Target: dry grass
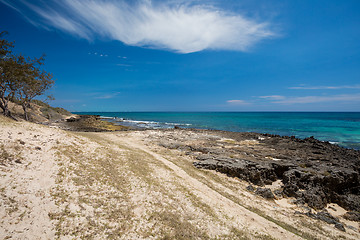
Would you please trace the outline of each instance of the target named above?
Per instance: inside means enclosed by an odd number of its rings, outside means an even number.
[[[60,168],[57,180],[59,186],[52,194],[63,211],[57,213],[51,213],[58,221],[56,229],[59,237],[66,235],[83,238],[94,238],[102,236],[120,236],[131,227],[132,205],[129,201],[129,185],[123,175],[119,173],[119,168],[122,164],[116,164],[116,158],[99,147],[90,155],[81,150],[83,146],[79,145],[77,146],[59,146],[58,151],[63,158],[67,158],[69,161]],[[75,190],[72,192],[67,191],[69,184]],[[108,159],[115,160],[114,162]]]

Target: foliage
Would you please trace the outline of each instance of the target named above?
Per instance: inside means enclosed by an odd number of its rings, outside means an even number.
[[[1,39],[6,33],[7,32],[1,32],[0,34],[0,107],[3,111],[3,114],[7,116],[11,116],[10,112],[8,109],[8,103],[10,99],[14,97],[14,92],[16,88],[15,87],[14,80],[10,75],[8,70],[11,68],[9,68],[12,58],[8,56],[11,54],[11,48],[13,47],[13,43],[9,42],[5,39]]]
[[[13,47],[13,42],[9,42],[6,40],[1,38],[3,37],[3,36],[7,34],[7,32],[3,31],[5,32],[0,32],[0,59],[2,59],[8,54],[12,51],[9,49]]]
[[[3,115],[11,117],[11,113],[8,107],[8,102],[11,100],[20,103],[24,111],[25,119],[28,120],[28,109],[30,106],[32,100],[37,96],[43,95],[54,83],[53,76],[49,73],[42,69],[45,60],[45,56],[41,56],[40,58],[32,58],[13,54],[12,49],[14,44],[2,38],[7,32],[1,32],[0,35],[0,107],[3,111]]]

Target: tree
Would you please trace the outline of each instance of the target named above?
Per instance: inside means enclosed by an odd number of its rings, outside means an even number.
[[[5,39],[1,39],[8,32],[0,32],[0,108],[3,110],[3,115],[11,117],[11,113],[8,108],[8,103],[10,99],[14,97],[16,88],[14,78],[15,74],[16,75],[15,71],[12,67],[14,63],[11,48],[13,47],[13,43],[8,41]]]
[[[17,60],[19,69],[21,69],[17,84],[18,88],[15,93],[18,100],[22,106],[24,113],[25,120],[29,120],[28,112],[28,108],[31,107],[31,103],[32,99],[45,93],[54,83],[52,79],[52,74],[48,73],[40,68],[44,63],[45,57],[36,58],[32,59],[23,57],[24,56],[19,56]]]
[[[13,44],[5,40],[0,40],[1,45],[0,50],[1,57],[0,68],[0,106],[3,110],[3,115],[11,117],[11,113],[8,108],[8,102],[13,99],[16,99],[21,105],[24,111],[24,116],[26,120],[29,120],[28,112],[28,108],[31,107],[31,100],[45,93],[54,83],[53,76],[49,73],[42,69],[45,60],[45,56],[38,58],[25,57],[22,55],[13,55],[9,47],[13,47]],[[3,33],[1,33],[0,36],[1,37]]]

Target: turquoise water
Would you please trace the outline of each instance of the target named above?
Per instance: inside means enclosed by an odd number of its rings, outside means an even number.
[[[290,136],[295,136],[299,138],[304,138],[312,136],[323,141],[327,141],[349,148],[360,149],[360,112],[353,113],[349,112],[343,113],[336,113],[332,112],[328,113],[323,112],[319,113],[291,112],[207,112],[196,113],[190,112],[185,113],[167,112],[84,112],[76,114],[89,114],[100,115],[107,118],[110,121],[124,125],[133,126],[137,126],[145,128],[172,128],[176,125],[183,127],[222,130],[240,132],[250,132],[267,133]]]

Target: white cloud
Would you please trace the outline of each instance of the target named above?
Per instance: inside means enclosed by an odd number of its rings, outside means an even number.
[[[259,98],[267,99],[274,100],[281,100],[286,98],[284,96],[276,95],[270,95],[268,96],[259,96]]]
[[[228,100],[227,102],[228,104],[237,105],[248,105],[249,103],[243,100]]]
[[[25,0],[22,4],[42,18],[42,26],[46,28],[51,27],[85,39],[92,40],[98,37],[120,41],[128,45],[170,50],[181,53],[187,53],[211,49],[246,51],[261,40],[275,36],[267,22],[259,22],[245,17],[240,14],[236,14],[224,11],[211,6],[181,3],[175,3],[171,0],[156,4],[149,0],[143,0],[135,1],[130,4],[123,0],[77,0],[47,1],[46,6],[42,0],[38,5]],[[16,5],[9,0],[0,0],[10,6]],[[22,11],[24,16],[28,18],[26,11]]]
[[[290,87],[287,89],[304,90],[328,90],[345,89],[360,89],[360,85],[359,84],[357,85],[352,85],[334,86],[304,86],[294,87]]]
[[[311,103],[330,102],[360,102],[360,94],[344,94],[342,95],[322,96],[314,96],[294,97],[289,97],[282,100],[274,101],[273,102],[273,103],[284,104],[307,104]]]
[[[94,99],[111,99],[116,97],[121,93],[119,92],[116,92],[112,93],[105,94],[98,96],[94,97]]]

